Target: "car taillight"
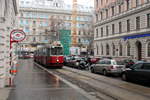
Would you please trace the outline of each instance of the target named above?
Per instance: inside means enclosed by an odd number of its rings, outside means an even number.
[[[116,66],[110,66],[110,69],[116,69]]]

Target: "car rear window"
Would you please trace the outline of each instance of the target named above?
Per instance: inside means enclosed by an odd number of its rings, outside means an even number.
[[[147,69],[150,70],[150,63],[145,63],[143,67],[143,69]]]
[[[124,65],[124,62],[122,61],[113,61],[112,63],[115,65]]]

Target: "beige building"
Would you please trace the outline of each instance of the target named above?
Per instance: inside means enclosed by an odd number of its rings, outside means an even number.
[[[21,0],[20,2],[19,27],[25,31],[27,35],[27,38],[19,45],[22,45],[23,48],[28,48],[31,50],[30,48],[35,44],[48,43],[52,38],[53,37],[58,35],[57,33],[52,31],[54,29],[52,28],[58,28],[54,30],[62,29],[71,30],[72,12],[71,8],[73,8],[69,5],[64,5],[66,4],[62,1],[64,0],[55,0],[51,1],[45,0],[41,1],[35,0],[31,1],[27,0]],[[87,46],[91,40],[91,35],[93,38],[94,31],[93,34],[91,30],[92,16],[92,7],[83,7],[82,5],[78,5],[77,27],[77,29],[78,42],[81,46],[81,44]],[[52,32],[45,32],[45,30],[51,31]]]
[[[0,54],[0,88],[6,86],[4,85],[9,85],[9,80],[10,76],[11,76],[9,72],[10,68],[10,52],[12,52],[14,52],[14,48],[13,51],[10,51],[10,43],[9,45],[10,37],[10,33],[13,29],[17,28],[17,23],[16,16],[18,13],[18,1],[16,0],[0,0],[0,49],[1,47]],[[12,60],[14,61],[16,58],[15,59],[14,53],[13,54]],[[15,44],[13,47],[15,48]]]
[[[135,59],[142,60],[150,60],[150,0],[95,0],[95,6],[96,12],[95,17],[96,21],[95,26],[95,32],[94,45],[95,51],[94,49],[95,56],[103,56],[108,57],[106,56],[117,58],[127,58],[131,57]]]

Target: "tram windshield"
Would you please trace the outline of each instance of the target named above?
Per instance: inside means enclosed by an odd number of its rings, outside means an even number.
[[[51,55],[63,55],[63,48],[61,47],[53,47],[55,48],[51,48]]]

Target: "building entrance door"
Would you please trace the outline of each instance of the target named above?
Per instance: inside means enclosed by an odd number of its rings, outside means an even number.
[[[137,52],[137,60],[141,60],[142,58],[142,45],[140,41],[138,41],[136,42]]]

